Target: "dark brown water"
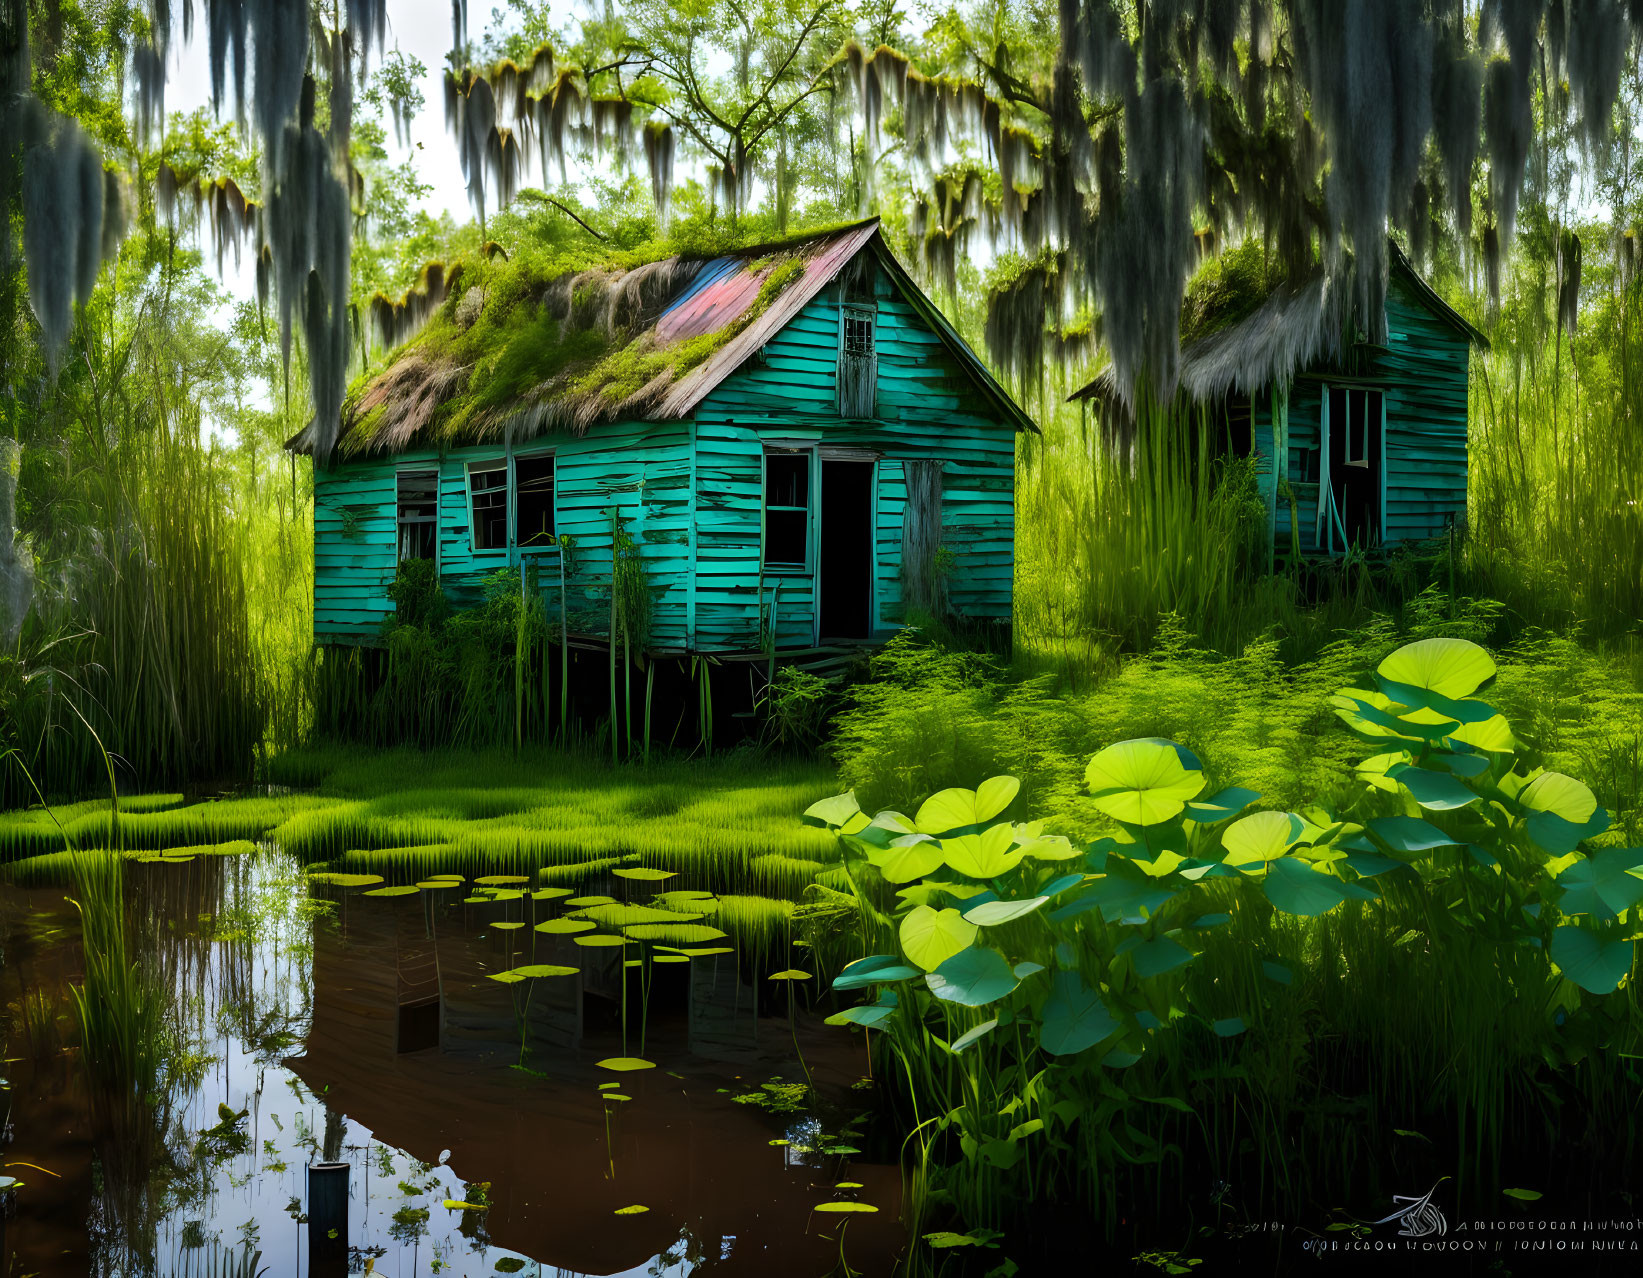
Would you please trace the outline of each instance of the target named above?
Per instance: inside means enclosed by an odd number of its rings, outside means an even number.
[[[534,933],[494,929],[478,909],[447,903],[430,919],[420,898],[350,899],[345,926],[313,909],[294,863],[271,852],[252,859],[130,867],[127,888],[149,958],[165,975],[188,1039],[191,1066],[152,1109],[146,1140],[96,1124],[74,1046],[68,987],[79,975],[78,927],[63,890],[0,888],[0,1000],[8,1005],[11,1126],[4,1173],[21,1179],[4,1239],[14,1274],[312,1275],[306,1170],[312,1162],[348,1164],[347,1272],[395,1275],[828,1274],[845,1258],[861,1274],[889,1274],[904,1243],[897,1168],[821,1148],[867,1147],[865,1137],[837,1132],[872,1105],[859,1038],[799,1017],[796,1036],[824,1103],[819,1110],[776,1115],[732,1099],[774,1076],[802,1078],[787,1017],[753,1015],[750,990],[727,958],[653,969],[648,990],[595,949],[551,950],[540,936],[534,962],[583,963],[575,982],[535,982],[528,997],[485,976],[520,960]],[[43,995],[56,1019],[55,1034],[24,1018],[24,1000]],[[596,1065],[605,1058],[642,1054],[655,1068],[617,1074]],[[816,1213],[816,1205],[845,1198],[876,1206],[877,1213]],[[446,1207],[484,1197],[488,1210]],[[621,992],[628,985],[625,1046]]]

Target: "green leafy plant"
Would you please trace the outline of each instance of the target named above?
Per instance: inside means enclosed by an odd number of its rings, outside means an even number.
[[[1643,896],[1643,849],[1595,846],[1610,823],[1586,785],[1566,775],[1520,764],[1520,746],[1502,714],[1477,695],[1496,675],[1495,661],[1475,643],[1439,637],[1400,647],[1378,665],[1371,689],[1346,688],[1333,699],[1335,713],[1369,748],[1342,809],[1250,810],[1262,796],[1239,786],[1212,789],[1200,758],[1176,742],[1149,737],[1108,745],[1088,761],[1086,786],[1109,831],[1084,844],[1007,818],[1020,786],[1009,776],[933,794],[914,812],[862,813],[852,791],[814,804],[805,817],[840,834],[869,952],[844,966],[831,988],[867,996],[829,1019],[882,1034],[916,1110],[912,1135],[926,1176],[935,1157],[954,1160],[936,1180],[966,1226],[1011,1224],[1013,1203],[1072,1194],[1114,1213],[1102,1181],[1118,1168],[1154,1166],[1183,1155],[1182,1141],[1205,1142],[1213,1156],[1233,1157],[1228,1133],[1186,1098],[1216,1078],[1260,1108],[1295,1090],[1285,1071],[1256,1082],[1305,989],[1328,996],[1329,1030],[1380,1056],[1385,1072],[1368,1083],[1385,1107],[1448,1102],[1500,1131],[1502,1048],[1522,1071],[1537,1068],[1536,1052],[1569,1052],[1542,1012],[1528,1045],[1509,1009],[1561,1007],[1559,1027],[1583,1010],[1579,1055],[1637,1043],[1637,1017],[1625,985],[1636,962],[1633,911]],[[1395,994],[1372,1012],[1373,972],[1408,970],[1430,982],[1434,1007],[1464,996],[1466,1024],[1442,1011],[1483,1078],[1459,1078],[1422,1043],[1408,1041]],[[1483,1139],[1464,1152],[1475,1174],[1489,1159]],[[1408,937],[1431,936],[1431,957],[1409,954]],[[1272,1150],[1280,1189],[1286,1155]],[[922,1208],[914,1201],[908,1223],[921,1228]]]

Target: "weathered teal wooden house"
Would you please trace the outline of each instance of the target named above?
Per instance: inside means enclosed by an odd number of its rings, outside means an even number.
[[[914,607],[1005,623],[1011,618],[1015,433],[1035,427],[897,262],[874,221],[722,256],[608,261],[566,272],[492,260],[456,279],[428,327],[348,397],[333,458],[315,473],[315,641],[328,645],[378,642],[400,561],[429,558],[454,604],[476,601],[484,578],[501,567],[535,565],[550,620],[558,620],[561,555],[567,569],[567,632],[602,644],[608,632],[615,518],[636,547],[651,602],[642,649],[651,654],[758,654],[771,636],[786,651],[887,637]],[[312,427],[289,446],[312,452]]]
[[[1444,535],[1464,523],[1467,509],[1469,356],[1473,344],[1487,348],[1487,338],[1438,296],[1395,245],[1391,245],[1383,343],[1366,342],[1322,274],[1275,289],[1252,312],[1183,344],[1179,380],[1182,399],[1205,411],[1219,449],[1239,455],[1255,454],[1273,550],[1280,557],[1335,556],[1355,547],[1371,552]],[[1125,414],[1108,369],[1070,398],[1090,402],[1109,423]]]

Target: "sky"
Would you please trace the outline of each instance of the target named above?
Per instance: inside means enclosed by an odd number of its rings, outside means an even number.
[[[421,178],[433,187],[419,203],[434,214],[447,210],[459,224],[471,215],[457,150],[445,126],[441,75],[452,40],[450,0],[387,0],[388,27],[383,52],[398,50],[421,61],[428,70],[422,84],[424,108],[412,125],[411,140]],[[195,24],[193,41],[184,44],[178,31],[172,46],[172,63],[167,81],[166,106],[168,113],[211,106],[209,57],[203,22]],[[470,8],[470,39],[479,38],[489,21],[474,3]],[[396,165],[409,153],[397,144],[390,121],[386,122],[389,155]],[[370,108],[361,102],[356,109],[367,112]],[[372,70],[379,61],[373,49]],[[561,5],[567,15],[572,12],[570,5]]]

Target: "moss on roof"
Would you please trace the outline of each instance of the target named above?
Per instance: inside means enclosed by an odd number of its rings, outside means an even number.
[[[493,438],[511,430],[584,429],[595,421],[642,413],[662,391],[715,354],[759,316],[804,269],[797,249],[841,228],[819,227],[773,241],[745,242],[746,238],[697,226],[670,240],[651,240],[627,249],[598,244],[520,242],[509,256],[479,250],[450,265],[459,280],[419,333],[403,344],[384,367],[356,378],[345,399],[339,449],[346,456],[418,446],[447,446]],[[653,326],[663,307],[689,285],[706,261],[733,253],[747,257],[747,269],[764,275],[757,296],[743,313],[713,331],[669,342],[658,341]]]

